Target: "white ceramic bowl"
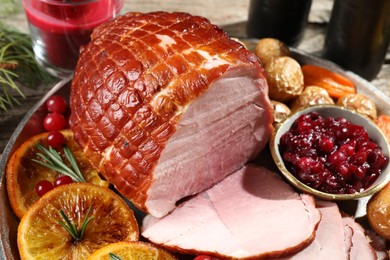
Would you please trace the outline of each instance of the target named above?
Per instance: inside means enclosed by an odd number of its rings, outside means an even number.
[[[336,118],[341,117],[347,119],[353,124],[363,126],[366,130],[371,140],[375,142],[381,147],[384,154],[389,158],[390,147],[386,137],[371,119],[356,112],[348,109],[333,105],[319,105],[317,106],[312,106],[298,111],[287,118],[277,126],[271,138],[270,142],[271,154],[277,166],[288,181],[294,186],[303,192],[311,194],[322,199],[333,200],[347,200],[356,199],[371,195],[377,192],[385,186],[390,181],[390,163],[383,169],[381,174],[375,182],[369,187],[363,191],[352,194],[333,194],[320,191],[308,186],[296,178],[286,167],[279,151],[280,137],[290,129],[293,123],[299,116],[315,111],[321,116],[325,118],[332,117]]]

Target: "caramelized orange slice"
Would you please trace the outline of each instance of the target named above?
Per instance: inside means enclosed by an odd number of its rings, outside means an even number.
[[[176,259],[172,255],[165,251],[151,244],[143,242],[138,241],[136,242],[120,242],[111,244],[99,249],[92,254],[87,260],[107,260],[111,259],[134,260],[143,259],[166,260],[172,260]]]
[[[88,183],[72,183],[72,184],[60,186],[50,191],[43,196],[34,204],[29,209],[24,215],[19,224],[17,238],[18,246],[21,259],[85,259],[95,251],[109,244],[121,241],[138,241],[139,233],[138,225],[134,216],[133,212],[119,196],[109,189]],[[78,240],[74,239],[71,235],[58,221],[64,221],[60,211],[66,216],[70,223],[80,231],[87,216],[91,218],[90,222],[86,225],[84,235]]]
[[[39,198],[34,189],[39,181],[46,180],[53,182],[61,173],[51,170],[32,161],[33,158],[38,159],[36,153],[39,151],[36,145],[41,144],[47,148],[47,137],[49,133],[45,132],[34,136],[23,143],[12,155],[7,165],[6,172],[6,182],[9,201],[12,208],[17,217],[20,219],[30,206],[39,199]],[[101,179],[98,173],[89,162],[73,138],[73,132],[70,130],[63,130],[62,133],[66,139],[65,144],[69,147],[72,152],[83,175],[87,182],[91,182],[100,186],[108,187],[109,183]],[[62,157],[63,155],[62,151],[59,151]]]

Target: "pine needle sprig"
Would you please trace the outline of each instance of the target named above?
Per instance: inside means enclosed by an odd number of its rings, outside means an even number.
[[[19,86],[19,84],[29,88],[33,88],[39,85],[54,82],[55,78],[47,72],[39,65],[35,59],[34,53],[30,36],[11,28],[6,28],[6,25],[0,23],[0,108],[7,111],[7,108],[20,103],[15,96],[25,97]]]
[[[64,153],[67,159],[71,166],[70,168],[63,160],[58,152],[52,147],[47,148],[40,144],[37,144],[37,148],[43,153],[36,153],[37,156],[44,160],[43,161],[35,159],[31,160],[45,167],[58,172],[62,174],[70,177],[76,182],[86,182],[85,178],[84,178],[70,149],[66,146],[63,147]]]
[[[93,217],[89,217],[90,212],[92,207],[90,206],[84,219],[81,229],[79,231],[75,223],[71,223],[67,216],[66,215],[62,210],[60,210],[60,214],[63,220],[58,220],[58,223],[66,229],[75,241],[81,241],[84,235],[87,225],[95,218]]]

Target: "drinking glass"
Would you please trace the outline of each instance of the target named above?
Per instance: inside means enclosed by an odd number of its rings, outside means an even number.
[[[37,61],[52,74],[58,77],[67,77],[72,74],[78,59],[80,46],[87,44],[90,40],[90,35],[93,29],[98,25],[112,18],[118,14],[123,6],[124,0],[22,0],[23,5],[27,18],[34,51]]]

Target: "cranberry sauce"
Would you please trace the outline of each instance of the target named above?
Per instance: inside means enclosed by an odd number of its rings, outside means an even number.
[[[335,194],[350,194],[362,191],[369,187],[378,177],[381,173],[382,169],[387,165],[388,159],[383,153],[381,148],[369,138],[367,131],[361,126],[355,125],[343,118],[323,118],[316,112],[311,112],[300,116],[293,124],[291,128],[281,137],[279,149],[287,169],[299,180],[309,186],[323,192]]]

